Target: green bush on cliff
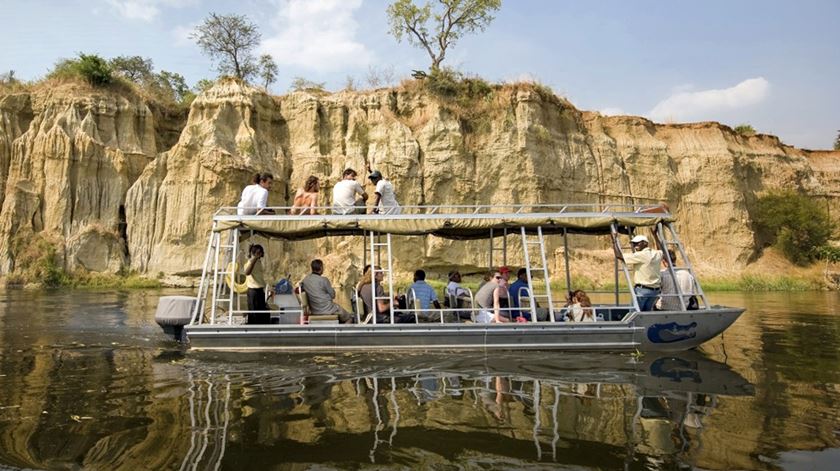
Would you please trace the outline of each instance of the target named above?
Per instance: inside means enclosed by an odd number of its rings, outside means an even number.
[[[48,75],[49,78],[68,79],[81,78],[93,86],[103,86],[112,83],[114,79],[113,72],[109,63],[99,55],[79,53],[78,58],[72,59],[66,59],[59,61]]]
[[[754,220],[760,234],[768,238],[776,245],[790,261],[799,265],[805,265],[818,259],[820,247],[824,247],[835,229],[826,211],[813,199],[791,190],[772,192],[758,199]]]
[[[840,150],[840,130],[838,130],[838,133],[833,145],[833,149],[836,150]]]
[[[739,124],[734,128],[734,132],[739,135],[747,137],[755,135],[756,133],[755,129],[749,124]]]

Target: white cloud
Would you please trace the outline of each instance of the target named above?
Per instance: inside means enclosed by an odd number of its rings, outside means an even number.
[[[156,18],[160,12],[160,7],[172,7],[177,8],[189,5],[194,3],[198,0],[107,0],[107,3],[121,16],[127,19],[135,19],[148,22]]]
[[[188,25],[178,25],[172,30],[172,34],[175,40],[175,46],[188,46],[194,44],[194,40],[190,36],[194,31],[197,26],[202,23],[193,23]]]
[[[362,0],[289,0],[282,3],[273,23],[275,33],[263,41],[260,48],[262,52],[271,54],[277,63],[321,71],[334,70],[350,67],[364,67],[372,62],[372,54],[365,46],[354,38],[359,25],[353,17],[354,12],[361,6]]]
[[[656,105],[648,114],[652,119],[661,120],[715,119],[716,114],[724,111],[740,108],[760,103],[766,98],[769,92],[770,84],[764,77],[758,77],[745,80],[730,88],[695,91],[688,91],[685,86],[680,87],[670,96]]]
[[[622,109],[617,107],[608,107],[598,110],[600,114],[601,114],[605,116],[615,116],[624,115],[628,114]]]

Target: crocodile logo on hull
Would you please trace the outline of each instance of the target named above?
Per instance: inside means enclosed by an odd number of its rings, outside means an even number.
[[[676,342],[696,337],[696,321],[686,325],[679,324],[675,322],[661,324],[654,324],[647,329],[647,336],[650,341],[654,343],[669,343]]]

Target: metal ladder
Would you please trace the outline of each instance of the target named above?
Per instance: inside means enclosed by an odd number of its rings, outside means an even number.
[[[697,276],[672,223],[667,221],[666,223],[658,223],[656,227],[656,233],[663,248],[663,257],[668,261],[670,274],[674,282],[682,310],[686,310],[688,296],[697,296],[704,309],[711,309],[711,308],[700,285],[697,281]],[[694,284],[695,294],[686,294],[682,293],[676,278],[676,272],[680,270],[687,270],[694,280]],[[677,249],[684,264],[683,266],[676,266],[670,258],[667,249],[673,247]]]
[[[235,268],[237,255],[236,250],[239,238],[238,230],[234,230],[228,243],[223,243],[220,232],[211,231],[202,272],[202,276],[199,288],[196,305],[193,312],[192,323],[202,324],[203,316],[198,312],[211,289],[210,320],[211,325],[216,323],[216,314],[219,307],[227,307],[228,317],[228,324],[232,323],[233,312],[237,307],[233,304],[238,304],[239,298],[234,289],[225,282],[225,276],[229,276],[232,284],[236,283],[235,273],[227,269],[232,263]],[[208,270],[212,270],[212,284],[209,280]]]
[[[371,280],[371,308],[373,324],[377,324],[377,316],[378,306],[377,301],[383,300],[387,300],[389,307],[390,323],[394,324],[394,303],[392,298],[393,288],[393,277],[392,256],[391,233],[379,234],[371,230],[368,235],[370,241],[369,245]],[[377,296],[375,287],[376,285],[376,276],[377,272],[382,272],[387,279],[388,286],[384,296]],[[386,250],[385,258],[387,261],[387,266],[377,270],[376,267],[380,262],[383,254],[380,252],[384,247]],[[383,236],[385,241],[382,242]]]
[[[555,322],[554,308],[552,298],[549,274],[545,252],[545,246],[544,239],[541,227],[537,227],[537,234],[531,237],[527,232],[525,227],[521,227],[521,233],[524,258],[528,281],[528,288],[530,296],[530,303],[531,318],[532,322],[537,322],[536,299],[545,299],[549,312],[549,318],[551,322]],[[535,292],[533,277],[534,272],[541,273],[545,283],[545,291],[541,293]],[[532,266],[532,258],[530,252],[530,247],[538,247],[541,266]]]

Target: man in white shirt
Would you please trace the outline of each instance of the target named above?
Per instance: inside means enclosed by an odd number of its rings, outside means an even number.
[[[356,171],[350,168],[344,170],[341,181],[335,184],[333,188],[333,213],[338,215],[355,214],[365,214],[365,202],[368,196],[360,184],[356,181],[357,175]]]
[[[386,180],[377,169],[370,174],[369,178],[375,186],[374,213],[395,215],[400,214],[401,210],[400,206],[397,202],[394,191],[393,186],[390,181]]]
[[[661,291],[661,275],[659,269],[663,253],[659,250],[651,250],[646,235],[636,235],[631,239],[632,253],[622,253],[616,234],[613,234],[613,246],[616,257],[624,262],[628,268],[634,271],[634,288],[640,311],[652,311]]]
[[[237,215],[244,215],[274,214],[273,210],[265,207],[267,206],[268,193],[271,188],[273,181],[272,175],[268,173],[259,173],[254,176],[251,185],[246,186],[243,190],[240,201],[237,206]]]

